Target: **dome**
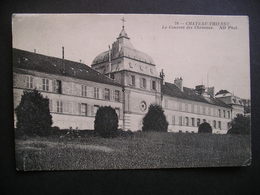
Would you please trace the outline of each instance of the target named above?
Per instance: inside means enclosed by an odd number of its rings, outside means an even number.
[[[145,53],[135,49],[132,44],[131,45],[130,39],[125,31],[124,27],[123,27],[116,41],[113,43],[111,53],[111,59],[114,59],[120,57],[127,57],[136,60],[146,63],[154,65],[154,61],[153,60],[150,56]],[[92,65],[93,65],[108,61],[109,59],[108,60],[109,51],[105,51],[96,56],[92,63]]]
[[[153,60],[150,56],[145,53],[132,48],[126,47],[122,47],[120,51],[112,56],[112,59],[114,59],[118,57],[126,57],[140,61],[146,63],[155,65]],[[108,57],[109,51],[106,51],[101,53],[97,56],[96,56],[92,63],[92,65],[94,64],[98,64],[103,62],[107,62],[109,60]]]
[[[92,63],[93,64],[91,65],[96,64],[108,61],[108,53],[110,52],[106,51],[101,53],[97,56],[96,56]]]

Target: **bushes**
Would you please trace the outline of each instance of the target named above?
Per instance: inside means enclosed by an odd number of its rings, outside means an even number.
[[[22,134],[31,135],[47,135],[52,131],[51,127],[52,123],[52,117],[49,110],[49,99],[43,97],[36,89],[32,91],[24,91],[20,103],[15,110],[15,111],[17,118],[17,131],[24,133]]]
[[[228,134],[250,134],[250,118],[249,116],[245,116],[241,114],[239,114],[236,116],[237,117],[233,119],[231,123],[232,128],[228,130]]]
[[[203,122],[203,123],[199,125],[198,132],[199,133],[212,133],[212,128],[209,123],[205,122]]]
[[[145,131],[154,131],[167,132],[168,127],[168,123],[164,114],[164,112],[161,106],[154,104],[150,104],[148,112],[143,119],[143,125],[142,130]]]
[[[116,134],[118,127],[118,117],[115,111],[116,110],[109,106],[103,106],[105,107],[100,107],[97,112],[96,115],[94,123],[94,129],[100,136],[105,137],[114,137]]]

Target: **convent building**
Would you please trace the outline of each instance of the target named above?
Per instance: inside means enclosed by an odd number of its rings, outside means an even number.
[[[207,88],[203,85],[199,85],[194,88],[195,89],[184,87],[182,78],[176,78],[173,83],[165,82],[163,72],[158,73],[155,63],[151,57],[145,53],[136,49],[132,44],[123,26],[121,32],[110,48],[95,57],[90,67],[85,64],[64,59],[64,54],[62,58],[58,58],[18,49],[13,49],[13,82],[14,108],[18,105],[24,90],[31,90],[36,88],[45,96],[49,98],[49,106],[51,114],[53,118],[53,126],[57,126],[63,129],[94,129],[94,123],[95,115],[99,107],[104,106],[112,106],[116,111],[119,118],[119,129],[135,131],[142,129],[142,120],[148,110],[150,104],[160,104],[164,110],[169,124],[168,129],[169,132],[185,132],[196,133],[200,124],[206,121],[211,125],[214,133],[226,133],[229,128],[233,113],[232,106],[226,102],[214,97],[214,88]]]

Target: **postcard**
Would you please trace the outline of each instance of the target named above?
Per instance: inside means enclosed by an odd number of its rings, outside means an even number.
[[[251,114],[250,81],[249,30],[249,18],[245,16],[181,15],[149,14],[12,14],[13,56],[13,84],[16,170],[22,171],[67,170],[122,169],[149,169],[168,168],[249,166],[251,162],[251,139],[250,126]]]

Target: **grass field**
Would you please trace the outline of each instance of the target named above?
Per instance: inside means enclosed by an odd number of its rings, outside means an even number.
[[[219,166],[232,166],[249,165],[251,153],[250,146],[250,136],[205,134],[165,133],[150,133],[138,132],[128,136],[113,138],[102,138],[94,136],[83,136],[79,138],[71,138],[55,136],[46,138],[38,137],[31,137],[16,139],[16,165],[18,170],[65,170],[88,169],[111,169],[152,168],[192,167]]]

